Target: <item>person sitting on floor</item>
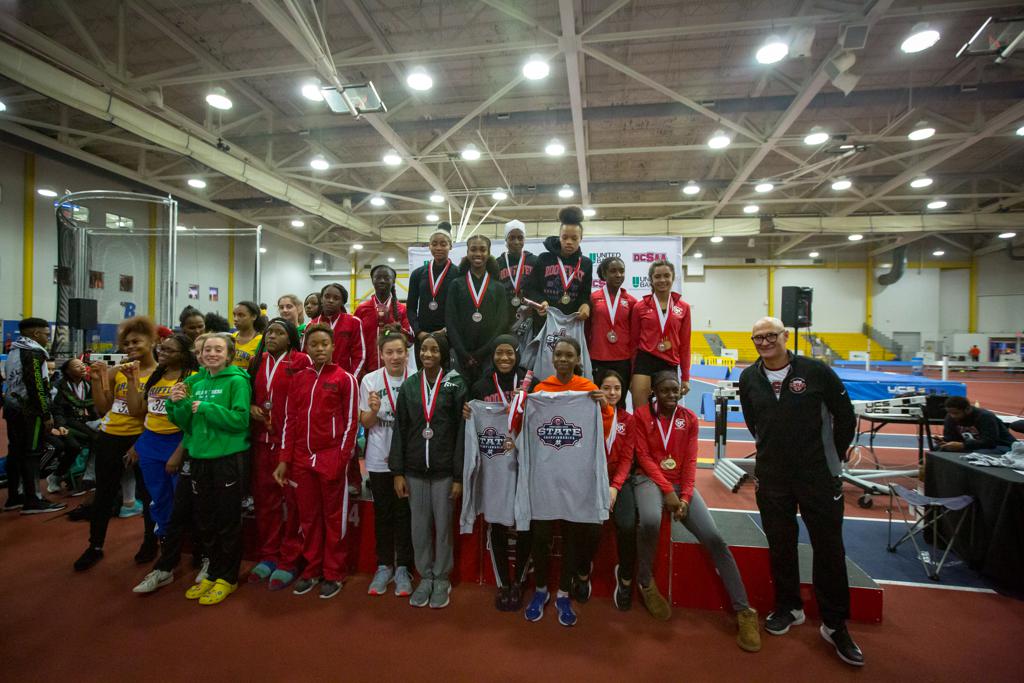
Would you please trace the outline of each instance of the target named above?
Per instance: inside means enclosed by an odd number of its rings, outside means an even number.
[[[992,455],[999,455],[1009,452],[1015,440],[1004,422],[991,411],[973,406],[965,397],[951,396],[945,402],[947,413],[939,450],[945,451],[982,453]]]

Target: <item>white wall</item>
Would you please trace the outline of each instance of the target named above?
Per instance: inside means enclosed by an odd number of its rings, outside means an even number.
[[[774,315],[781,315],[782,286],[812,287],[813,291],[812,308],[812,329],[824,332],[861,332],[864,319],[865,297],[865,271],[860,268],[820,268],[776,267],[774,275]]]
[[[1004,251],[1000,251],[980,258],[977,265],[978,332],[1001,333],[1024,330],[1024,261],[1012,261]]]
[[[706,267],[704,277],[685,277],[682,288],[683,298],[691,305],[692,327],[697,330],[739,331],[749,329],[755,320],[767,314],[767,273],[765,269],[737,269]]]
[[[940,271],[939,282],[939,332],[943,335],[968,332],[969,327],[970,307],[970,269],[962,269],[945,269]]]
[[[881,286],[874,279],[873,312],[873,326],[891,337],[894,332],[920,332],[923,340],[934,339],[938,337],[940,301],[940,271],[936,269],[927,269],[915,270],[908,269],[900,280],[889,286]],[[885,271],[888,269],[876,269],[875,276]]]

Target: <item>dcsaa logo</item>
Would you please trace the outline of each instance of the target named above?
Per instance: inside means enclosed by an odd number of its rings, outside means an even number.
[[[478,433],[478,442],[481,455],[489,459],[505,454],[504,445],[505,435],[500,433],[493,427],[487,427],[483,431]]]
[[[566,421],[562,416],[556,416],[536,429],[538,438],[545,444],[557,450],[568,447],[576,447],[582,439],[583,431],[581,427]]]

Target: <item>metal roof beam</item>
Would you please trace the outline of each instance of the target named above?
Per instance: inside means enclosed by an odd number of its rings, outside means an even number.
[[[576,33],[574,0],[559,0],[559,10],[562,34],[560,41],[565,60],[570,102],[573,124],[573,131],[581,201],[585,206],[590,203],[589,176],[586,155],[586,130],[583,118],[583,109],[580,68],[579,38]]]

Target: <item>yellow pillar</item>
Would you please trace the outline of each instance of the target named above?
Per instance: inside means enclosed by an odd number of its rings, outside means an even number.
[[[867,325],[872,326],[873,322],[873,258],[869,255],[866,262],[865,291],[865,321]]]
[[[353,251],[352,255],[350,281],[350,294],[349,299],[352,304],[353,311],[358,300],[357,289],[358,251]]]
[[[977,332],[977,259],[973,254],[970,261],[969,278],[969,332],[973,333]]]
[[[227,303],[227,308],[229,316],[235,305],[235,296],[234,292],[235,280],[235,239],[233,236],[228,239],[228,278]]]
[[[768,304],[767,311],[768,316],[775,316],[774,307],[774,275],[775,267],[769,265],[767,269],[767,281],[768,295],[767,300]]]
[[[35,186],[36,167],[34,154],[26,153],[24,167],[23,206],[23,275],[22,298],[22,317],[31,317],[33,312],[34,253]]]
[[[157,235],[150,235],[148,238],[148,252],[147,313],[150,318],[155,319],[156,314],[157,274]],[[156,204],[152,204],[149,208],[149,228],[154,229],[158,227],[158,213]],[[166,315],[173,320],[173,311],[166,311]],[[171,225],[169,229],[175,229]]]

